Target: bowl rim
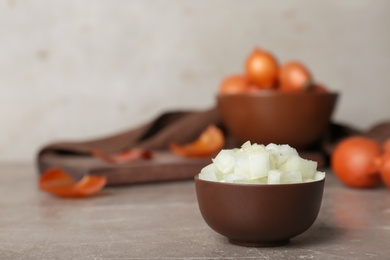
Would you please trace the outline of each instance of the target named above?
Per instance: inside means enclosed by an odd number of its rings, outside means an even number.
[[[194,175],[194,181],[196,181],[208,183],[212,183],[218,185],[226,186],[243,187],[276,187],[274,188],[290,186],[288,187],[295,186],[302,186],[311,185],[322,182],[325,182],[326,178],[326,173],[324,178],[320,180],[315,180],[308,182],[295,183],[279,184],[253,184],[237,183],[233,183],[216,181],[212,181],[204,180],[199,178],[199,174]]]
[[[218,92],[216,96],[219,98],[232,97],[267,97],[286,96],[336,96],[340,95],[338,91],[319,92],[311,91],[290,91],[292,92],[273,90],[266,90],[256,91],[252,92],[238,93],[229,93],[225,94],[219,93]]]

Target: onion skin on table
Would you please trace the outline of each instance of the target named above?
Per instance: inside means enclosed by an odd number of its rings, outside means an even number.
[[[111,155],[112,154],[107,154],[102,151],[98,149],[93,149],[91,150],[91,154],[97,158],[98,158],[109,163],[116,164],[123,164],[130,163],[137,160],[149,160],[153,158],[153,157],[152,153],[148,150],[137,148],[130,148],[119,153]]]
[[[209,157],[215,155],[218,151],[222,149],[225,143],[224,135],[222,131],[214,125],[209,125],[200,135],[196,140],[190,143],[182,145],[174,144],[170,144],[170,150],[174,153],[180,156],[190,158],[198,158]]]
[[[107,180],[105,176],[86,175],[79,181],[74,180],[69,174],[62,170],[58,168],[54,168],[48,170],[40,177],[39,184],[40,189],[58,197],[69,198],[80,198],[90,196],[98,192],[103,189],[107,182]]]

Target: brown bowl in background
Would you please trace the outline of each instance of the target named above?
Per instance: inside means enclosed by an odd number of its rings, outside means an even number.
[[[213,182],[201,180],[196,175],[195,180],[196,192],[200,211],[205,221],[213,230],[222,235],[227,237],[231,243],[244,246],[256,246],[261,247],[276,246],[286,244],[292,238],[306,231],[315,221],[319,212],[322,200],[325,179],[319,181],[295,184],[281,184],[277,185],[259,184],[236,184],[217,182]]]
[[[221,94],[217,96],[217,107],[223,123],[231,134],[238,140],[242,142],[249,141],[262,144],[274,143],[279,144],[288,144],[293,147],[299,149],[304,149],[309,147],[316,143],[325,133],[331,121],[331,117],[336,105],[338,94],[328,92],[324,93],[311,91],[305,92],[260,91],[255,93],[231,94]]]

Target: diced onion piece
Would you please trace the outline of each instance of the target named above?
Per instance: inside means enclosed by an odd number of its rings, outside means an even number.
[[[298,156],[298,154],[297,150],[293,148],[288,145],[280,145],[280,149],[279,158],[278,162],[280,166],[281,165],[283,164],[292,156]]]
[[[297,155],[292,155],[283,165],[278,168],[284,171],[300,171],[303,179],[313,178],[316,171],[317,166],[317,162],[308,160],[302,158]]]
[[[234,182],[241,181],[246,179],[248,178],[244,175],[243,174],[229,173],[224,175],[224,179],[222,179],[226,182]]]
[[[201,173],[211,172],[215,172],[218,171],[217,166],[216,168],[215,164],[212,163],[208,165],[201,169]]]
[[[249,160],[247,154],[242,152],[239,152],[235,157],[234,173],[241,174],[245,176],[247,177],[245,178],[249,178],[250,175],[249,170]]]
[[[302,183],[303,181],[302,176],[300,171],[286,171],[288,172],[284,172],[283,175],[281,179],[281,183],[285,184],[294,183]]]
[[[321,180],[325,178],[325,172],[323,172],[317,171],[314,176],[314,180],[316,181]]]
[[[213,181],[217,182],[218,181],[217,177],[215,173],[210,171],[204,171],[206,172],[202,172],[199,174],[199,178],[205,180],[209,181]]]
[[[314,175],[314,177],[312,178],[308,178],[303,180],[303,182],[310,182],[323,180],[325,177],[325,172],[323,172],[317,171]]]
[[[267,149],[265,150],[272,151],[276,151],[274,152],[279,153],[279,145],[272,143],[268,144],[265,148]]]
[[[244,151],[252,149],[252,145],[250,141],[248,141],[244,143],[241,147]]]
[[[230,173],[233,171],[233,168],[235,164],[235,159],[232,150],[221,150],[217,156],[212,160],[213,162],[220,171],[225,174]]]
[[[277,145],[272,143],[268,145],[267,144],[266,149],[269,151],[274,155],[275,161],[275,167],[278,167],[282,165],[291,157],[295,155],[298,156],[298,152],[293,148],[288,145]]]
[[[199,175],[199,178],[202,179],[210,181],[218,181],[222,180],[222,175],[215,165],[216,164],[211,163],[202,169]]]
[[[267,176],[270,169],[270,166],[269,153],[263,152],[264,153],[260,153],[254,154],[249,156],[249,168],[250,178],[253,179],[265,177]]]
[[[250,145],[250,142],[248,141],[242,145],[242,150],[249,155],[254,154],[262,153],[265,152],[265,148],[264,145],[254,144]]]
[[[278,170],[270,170],[268,174],[268,184],[280,184],[281,182],[281,180],[282,172]]]
[[[261,184],[267,184],[268,182],[268,177],[269,176],[257,179],[255,180],[259,180],[257,181]]]
[[[268,178],[266,177],[262,178],[254,179],[246,179],[234,181],[234,183],[247,184],[267,184],[268,180]]]

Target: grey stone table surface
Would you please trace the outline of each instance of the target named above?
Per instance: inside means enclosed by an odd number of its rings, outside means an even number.
[[[269,248],[248,248],[229,244],[227,240],[209,228],[202,219],[197,204],[193,180],[184,181],[125,186],[108,188],[98,195],[87,199],[60,199],[40,191],[37,187],[38,179],[34,165],[16,165],[0,165],[0,259],[390,259],[390,190],[383,187],[371,190],[357,190],[344,187],[330,172],[327,177],[322,207],[317,220],[309,230],[293,239],[285,246]]]

